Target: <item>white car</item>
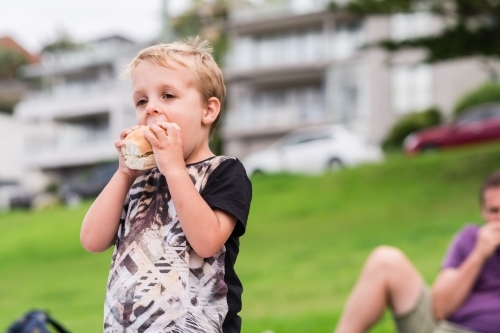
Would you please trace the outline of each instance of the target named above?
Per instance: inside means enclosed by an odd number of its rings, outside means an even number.
[[[268,148],[248,155],[241,160],[248,174],[285,172],[296,173],[319,173],[367,162],[374,162],[379,161],[384,157],[380,147],[367,144],[363,137],[339,125],[322,125],[324,126],[307,127],[292,131],[285,135],[274,143]]]

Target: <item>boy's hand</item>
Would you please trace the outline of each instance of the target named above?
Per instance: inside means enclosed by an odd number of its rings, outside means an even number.
[[[129,168],[125,163],[125,159],[121,150],[124,144],[123,143],[124,138],[130,133],[134,130],[138,128],[140,126],[135,126],[125,129],[123,129],[120,133],[120,140],[115,141],[114,145],[117,150],[119,154],[119,164],[118,171],[122,173],[132,180],[134,180],[140,175],[146,172],[147,171],[139,170],[134,170]]]
[[[151,143],[159,171],[167,178],[169,174],[173,174],[179,172],[185,172],[186,168],[185,164],[181,131],[180,127],[176,123],[162,122],[151,123],[150,126],[151,130],[157,135],[155,136],[146,132],[145,136]]]

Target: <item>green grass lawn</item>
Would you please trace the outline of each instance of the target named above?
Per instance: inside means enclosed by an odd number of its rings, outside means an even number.
[[[241,250],[236,267],[244,285],[243,304],[243,333],[259,333],[269,330],[279,333],[332,332],[348,294],[367,255],[376,245],[387,244],[401,248],[415,264],[428,283],[432,283],[451,236],[466,222],[480,222],[477,200],[478,186],[484,177],[500,165],[500,145],[491,145],[412,158],[393,156],[381,165],[367,165],[317,177],[285,175],[261,176],[253,178],[254,196],[247,232],[241,240]],[[82,219],[90,202],[75,209],[60,207],[38,212],[15,212],[0,214],[0,331],[20,315],[31,308],[47,309],[73,332],[101,332],[104,294],[111,253],[91,254],[84,251],[79,244],[79,231]],[[394,332],[391,317],[387,316],[373,331],[383,333]]]

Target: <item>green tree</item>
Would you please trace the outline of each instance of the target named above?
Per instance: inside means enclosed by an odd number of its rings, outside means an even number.
[[[66,31],[61,29],[57,33],[57,35],[54,40],[47,43],[42,47],[42,53],[53,53],[61,51],[69,51],[78,49],[82,47],[82,44],[76,42]]]
[[[442,17],[446,23],[445,27],[439,34],[400,41],[386,40],[379,44],[392,51],[404,48],[422,48],[428,51],[426,61],[430,63],[456,58],[470,56],[500,57],[500,18],[500,1],[492,0],[352,0],[347,4],[346,9],[360,15],[406,13],[425,11],[431,12]],[[334,5],[333,9],[339,7]]]
[[[212,44],[214,52],[213,54],[216,61],[221,65],[224,63],[224,57],[227,52],[228,46],[228,38],[225,27],[229,14],[232,5],[236,4],[239,1],[231,0],[195,0],[192,4],[191,8],[173,20],[173,25],[174,31],[177,36],[182,38],[190,36],[199,35],[205,38]]]
[[[454,109],[455,115],[458,115],[465,111],[470,107],[481,104],[486,103],[500,102],[500,84],[496,82],[488,82],[471,91],[466,94],[461,98],[457,102]]]
[[[200,35],[206,39],[212,44],[214,51],[214,58],[220,65],[224,65],[224,59],[229,46],[226,26],[228,22],[230,11],[236,6],[253,6],[251,1],[247,0],[193,0],[191,8],[173,19],[173,29],[176,36],[182,38],[195,35]]]
[[[18,77],[18,72],[20,67],[28,63],[26,55],[21,52],[0,45],[0,81],[4,81],[9,82],[3,84],[10,84],[11,80],[16,80]],[[6,92],[4,91],[0,91],[0,112],[4,112],[10,114],[12,113],[14,106],[19,100],[21,96],[19,92],[14,93],[11,91]]]
[[[0,79],[13,79],[17,77],[17,73],[19,68],[24,65],[28,63],[28,60],[24,54],[19,51],[13,50],[6,47],[0,46]]]
[[[414,112],[401,117],[393,126],[384,140],[382,146],[386,151],[395,150],[400,150],[405,138],[412,133],[420,130],[426,128],[440,124],[442,121],[441,111],[434,107],[421,112]]]

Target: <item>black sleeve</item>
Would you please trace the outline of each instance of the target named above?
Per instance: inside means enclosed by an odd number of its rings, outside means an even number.
[[[239,237],[244,234],[250,209],[250,204],[252,196],[252,188],[251,183],[242,164],[238,159],[231,158],[222,162],[212,173],[209,177],[205,186],[201,192],[203,198],[211,208],[219,208],[231,214],[237,218],[237,224],[231,236]]]

